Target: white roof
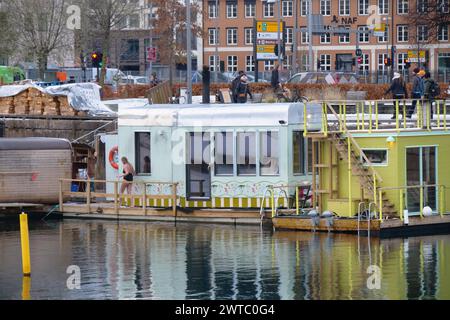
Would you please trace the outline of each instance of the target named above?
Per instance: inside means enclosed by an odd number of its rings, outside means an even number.
[[[303,117],[304,105],[300,103],[296,104],[262,104],[192,105],[150,105],[138,107],[126,108],[120,108],[119,113],[119,126],[148,126],[171,127],[227,127],[266,126],[294,125],[303,123]],[[308,104],[308,111],[312,108],[319,111],[314,114],[313,119],[309,119],[309,126],[313,123],[320,123],[320,104]]]

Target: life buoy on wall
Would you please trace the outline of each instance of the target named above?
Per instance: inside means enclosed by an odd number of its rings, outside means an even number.
[[[116,146],[111,149],[109,153],[109,160],[110,164],[115,170],[119,170],[119,164],[120,163],[116,162],[116,158],[118,155],[119,150],[118,146]]]

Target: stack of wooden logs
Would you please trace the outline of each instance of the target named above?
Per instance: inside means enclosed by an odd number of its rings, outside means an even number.
[[[86,112],[81,112],[74,109],[70,106],[67,96],[54,96],[46,94],[35,88],[29,88],[12,97],[0,97],[0,114],[29,115],[47,115],[70,116],[87,116]]]

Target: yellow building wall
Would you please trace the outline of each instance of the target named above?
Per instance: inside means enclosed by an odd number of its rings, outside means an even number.
[[[437,183],[443,185],[450,187],[450,167],[449,163],[450,149],[450,135],[446,133],[434,134],[421,132],[420,135],[412,135],[408,136],[395,134],[391,135],[396,140],[394,144],[389,147],[386,140],[390,136],[377,134],[361,136],[353,135],[361,149],[388,149],[388,162],[386,166],[374,166],[374,169],[379,173],[383,180],[380,187],[398,187],[406,185],[406,147],[429,146],[437,146]],[[320,173],[318,190],[330,190],[330,182],[333,188],[339,192],[332,195],[326,194],[321,195],[320,203],[322,211],[329,210],[329,200],[333,198],[336,199],[348,199],[349,195],[348,172],[348,166],[347,157],[336,159],[337,150],[333,146],[333,160],[335,164],[337,160],[337,167],[333,169],[333,176],[330,180],[330,168],[320,169]],[[330,160],[330,141],[322,141],[320,147],[320,157],[318,163],[329,164]],[[361,197],[361,187],[358,176],[352,176],[352,198],[358,201]],[[400,194],[398,190],[387,190],[386,195],[392,204],[394,204],[397,211],[400,205]],[[445,193],[445,207],[447,212],[450,207],[450,194],[448,189]],[[348,210],[343,210],[343,212],[335,212],[341,216],[349,216]],[[366,195],[371,201],[373,200],[373,195]]]

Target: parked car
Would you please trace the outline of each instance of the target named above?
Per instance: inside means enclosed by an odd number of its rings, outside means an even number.
[[[147,85],[150,83],[148,78],[147,77],[139,76],[126,76],[121,78],[121,83],[124,84],[143,85]]]
[[[358,77],[356,73],[342,72],[333,72],[306,72],[298,73],[291,77],[287,82],[288,84],[309,83],[326,83],[330,84],[343,83],[358,83]]]

